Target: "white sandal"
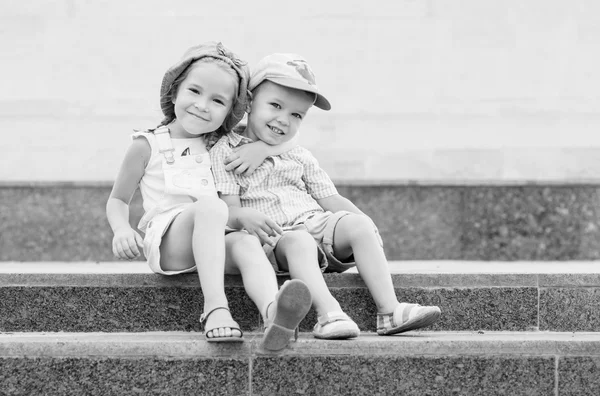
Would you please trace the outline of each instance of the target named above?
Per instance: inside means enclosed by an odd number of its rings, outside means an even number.
[[[337,311],[335,312],[330,312],[318,317],[318,321],[314,327],[313,332],[314,337],[320,339],[345,339],[358,337],[360,334],[360,330],[356,323],[347,315],[341,311]]]
[[[441,314],[440,308],[436,306],[422,306],[418,304],[400,303],[396,307],[393,312],[386,314],[377,313],[377,334],[382,335],[390,335],[404,332],[430,326],[438,320]]]

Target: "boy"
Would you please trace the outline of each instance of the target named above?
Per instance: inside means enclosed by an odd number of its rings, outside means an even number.
[[[250,176],[237,175],[224,169],[223,160],[239,145],[259,140],[273,146],[290,141],[297,133],[303,119],[313,105],[324,110],[332,108],[329,101],[318,91],[314,75],[305,59],[295,54],[273,54],[262,59],[257,65],[250,79],[249,88],[253,96],[247,110],[248,122],[245,128],[224,136],[210,151],[217,190],[230,209],[228,226],[243,229],[259,238],[276,270],[280,272],[289,272],[291,278],[303,280],[309,287],[318,318],[313,333],[315,337],[327,339],[355,337],[359,335],[358,326],[342,310],[339,304],[329,292],[321,271],[342,272],[356,265],[377,306],[377,333],[381,335],[394,334],[429,326],[440,317],[440,308],[398,302],[379,235],[373,222],[351,202],[339,194],[328,176],[320,167],[309,151],[297,146],[283,154],[270,157]]]

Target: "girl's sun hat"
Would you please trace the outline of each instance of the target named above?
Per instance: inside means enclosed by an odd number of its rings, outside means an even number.
[[[168,118],[174,118],[174,106],[172,102],[173,91],[171,92],[172,84],[194,61],[206,57],[210,57],[220,59],[229,64],[236,73],[238,77],[239,87],[230,113],[226,118],[221,128],[226,132],[229,131],[242,120],[247,106],[248,98],[249,69],[246,62],[237,57],[234,53],[225,48],[221,42],[207,42],[190,48],[185,52],[182,58],[168,69],[163,78],[160,91],[160,104],[163,114]]]

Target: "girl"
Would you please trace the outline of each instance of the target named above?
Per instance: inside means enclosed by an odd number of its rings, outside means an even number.
[[[166,275],[179,274],[197,270],[204,299],[204,314],[200,317],[208,341],[242,341],[242,332],[230,314],[224,289],[224,274],[241,274],[247,292],[258,308],[268,326],[264,339],[264,348],[278,350],[285,347],[298,324],[309,310],[311,303],[310,293],[304,283],[297,281],[286,283],[278,293],[275,275],[257,238],[245,232],[224,233],[228,215],[227,205],[218,198],[210,168],[210,160],[207,149],[241,120],[247,106],[249,73],[246,64],[220,44],[210,42],[190,48],[181,59],[165,73],[161,87],[161,108],[165,117],[157,129],[133,133],[133,141],[126,154],[107,203],[107,217],[114,234],[113,253],[121,259],[132,259],[139,256],[141,247],[153,272]],[[143,239],[129,226],[129,203],[138,185],[143,199],[144,215],[137,227],[146,234]],[[262,157],[258,163],[262,162],[267,154],[285,151],[286,147],[270,148],[265,144],[261,144]]]

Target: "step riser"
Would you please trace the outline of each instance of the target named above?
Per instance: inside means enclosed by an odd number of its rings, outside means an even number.
[[[597,186],[581,185],[548,186],[340,186],[339,192],[352,200],[377,223],[384,240],[387,257],[391,260],[450,260],[575,260],[596,259],[600,257],[600,211],[596,210],[600,190]],[[0,211],[2,218],[0,225],[0,260],[49,261],[112,260],[112,234],[106,220],[105,207],[111,186],[94,187],[59,185],[32,187],[0,187]],[[142,214],[139,192],[131,203],[131,225],[136,226]]]
[[[399,394],[420,396],[429,394],[496,395],[554,395],[556,357],[376,357],[312,356],[308,357],[272,358],[258,357],[251,360],[219,359],[125,359],[29,358],[13,359],[0,358],[0,378],[6,395],[50,394],[71,395],[126,395],[142,393],[168,395],[279,395],[302,394],[333,395]],[[591,363],[589,358],[570,358],[559,365],[560,395],[584,395],[576,390],[585,390],[577,380],[581,374],[572,370]],[[562,377],[573,380],[566,384]]]
[[[80,332],[99,331],[108,332],[131,331],[201,331],[199,319],[203,302],[199,287],[43,287],[5,286],[0,288],[0,332],[25,331],[71,331]],[[496,331],[518,331],[538,329],[542,331],[600,331],[600,288],[479,287],[471,288],[396,288],[400,300],[440,306],[443,317],[429,329],[450,331],[471,330]],[[376,331],[375,306],[366,288],[331,287],[332,294],[339,300],[343,308],[357,323],[363,332]],[[227,293],[233,316],[245,331],[261,329],[260,315],[242,287],[228,286]],[[311,331],[316,319],[312,309],[300,326],[300,331]]]
[[[431,332],[389,337],[364,335],[353,341],[323,341],[304,335],[279,354],[266,354],[260,351],[260,334],[246,334],[246,342],[239,344],[211,344],[195,333],[172,332],[168,333],[113,334],[107,333],[34,333],[0,334],[0,369],[1,393],[11,395],[51,394],[70,395],[124,395],[144,393],[176,395],[280,395],[303,394],[338,395],[388,394],[415,395],[597,395],[600,391],[600,333],[445,333]]]

